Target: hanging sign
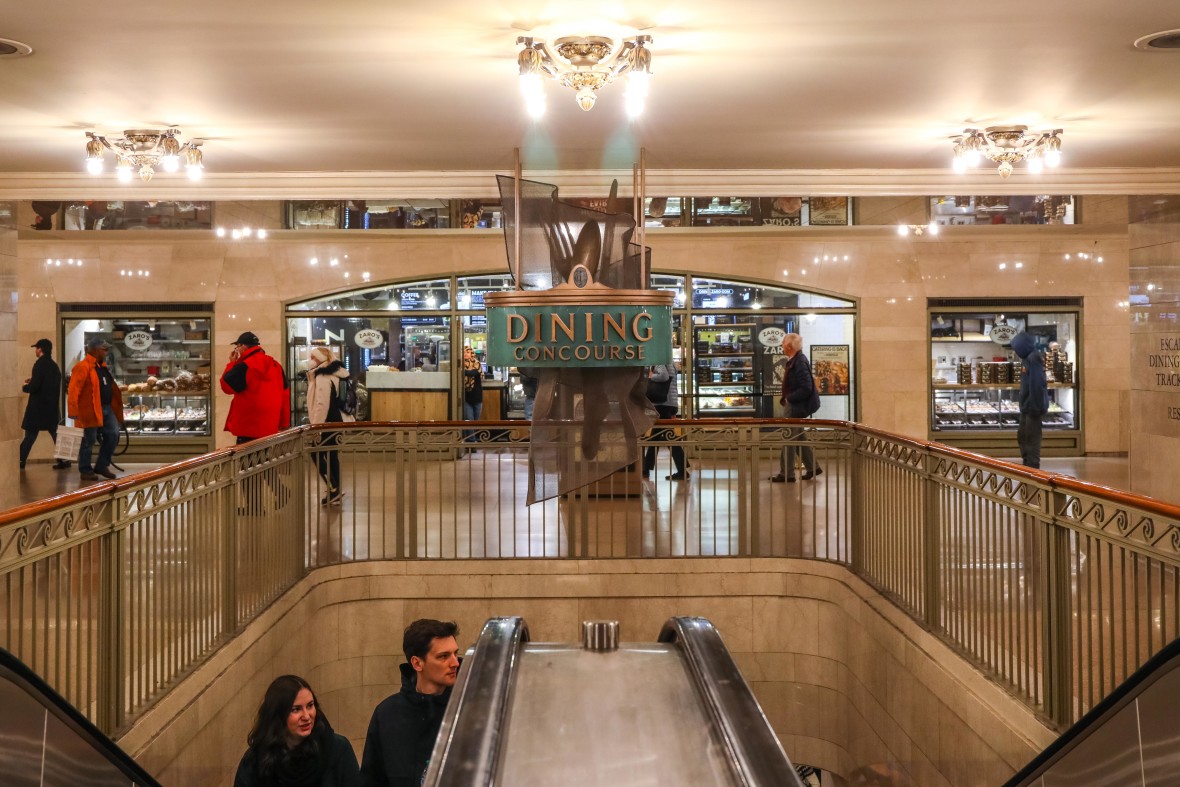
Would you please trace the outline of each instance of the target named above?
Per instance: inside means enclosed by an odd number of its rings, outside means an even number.
[[[997,344],[1004,345],[1008,344],[1011,340],[1019,331],[1016,327],[1006,323],[998,323],[992,326],[990,333],[990,339]]]
[[[140,330],[127,332],[123,340],[125,347],[133,351],[142,351],[148,349],[153,343],[153,338],[149,332]]]

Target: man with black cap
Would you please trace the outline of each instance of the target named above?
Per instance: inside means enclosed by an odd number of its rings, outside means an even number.
[[[29,397],[22,424],[25,434],[19,450],[20,468],[24,469],[32,447],[40,431],[47,431],[55,443],[60,416],[61,374],[60,369],[52,357],[52,341],[43,337],[31,346],[35,349],[36,359],[30,377],[25,380],[22,389]],[[53,465],[54,469],[64,469],[70,466],[70,461],[60,460]]]
[[[290,402],[286,377],[280,364],[262,350],[258,337],[253,332],[244,332],[232,343],[233,348],[220,380],[222,390],[233,397],[224,429],[235,435],[238,444],[275,434],[290,425]]]
[[[81,479],[89,481],[98,480],[99,476],[113,480],[116,476],[110,467],[123,423],[123,407],[119,389],[105,362],[110,345],[102,338],[92,337],[86,343],[86,355],[72,368],[68,388],[68,415],[74,419],[75,426],[84,429],[78,460]],[[92,466],[92,450],[101,430],[102,436],[97,461]]]

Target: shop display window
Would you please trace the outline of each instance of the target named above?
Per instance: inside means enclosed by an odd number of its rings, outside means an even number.
[[[958,434],[1008,432],[1014,442],[1018,420],[1022,362],[1011,349],[1010,338],[1023,330],[1033,336],[1044,359],[1051,408],[1042,420],[1045,431],[1080,431],[1079,311],[1030,311],[1014,306],[1002,311],[960,310],[944,307],[932,308],[930,316],[931,378],[931,431],[942,441],[954,443]]]
[[[851,225],[851,200],[846,197],[812,197],[790,196],[768,197],[712,196],[708,197],[652,197],[645,200],[645,226],[650,227],[772,226]]]
[[[208,314],[187,316],[152,316],[147,314],[134,316],[65,317],[62,321],[62,351],[63,371],[67,379],[73,367],[84,356],[86,343],[95,337],[108,341],[107,365],[120,388],[127,431],[137,437],[210,437],[211,390],[215,382],[210,342],[211,328]]]
[[[1034,196],[1026,195],[999,196],[990,195],[986,196],[947,196],[930,198],[931,222],[942,225],[1064,224],[1075,224],[1076,202],[1073,196],[1049,195]]]

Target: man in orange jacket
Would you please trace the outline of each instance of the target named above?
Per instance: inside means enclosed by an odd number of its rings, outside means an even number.
[[[86,342],[86,356],[72,368],[68,389],[68,415],[74,419],[74,425],[84,429],[78,460],[81,479],[89,481],[98,480],[99,476],[110,479],[117,477],[110,467],[119,438],[123,417],[123,407],[119,389],[105,363],[109,345],[105,340],[95,337]],[[92,450],[101,429],[102,438],[96,463],[92,465]]]

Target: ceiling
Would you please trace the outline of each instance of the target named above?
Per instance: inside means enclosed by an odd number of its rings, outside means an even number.
[[[642,146],[655,173],[730,172],[754,182],[864,181],[885,192],[949,184],[950,136],[966,127],[1011,124],[1063,128],[1064,164],[1056,183],[1123,182],[1125,192],[1180,189],[1180,50],[1145,52],[1131,46],[1140,36],[1180,27],[1180,5],[1160,0],[1074,0],[1069,4],[999,0],[988,3],[772,0],[588,2],[409,0],[205,0],[198,4],[58,1],[52,4],[6,3],[0,36],[29,44],[32,56],[0,59],[0,191],[27,197],[91,183],[83,171],[84,131],[179,126],[185,135],[205,138],[205,169],[212,183],[293,183],[302,178],[324,185],[350,182],[366,173],[510,171],[513,149],[520,147],[526,171],[630,170]],[[526,33],[594,35],[610,27],[652,35],[653,77],[647,113],[634,123],[624,116],[621,85],[606,87],[592,112],[578,110],[570,89],[547,85],[549,113],[536,123],[523,112],[516,76],[516,36]],[[1006,190],[1036,189],[1029,175],[1016,174]],[[173,177],[160,175],[148,189],[167,190]],[[967,178],[993,185],[995,173],[979,172]],[[139,183],[107,191],[144,189]]]

